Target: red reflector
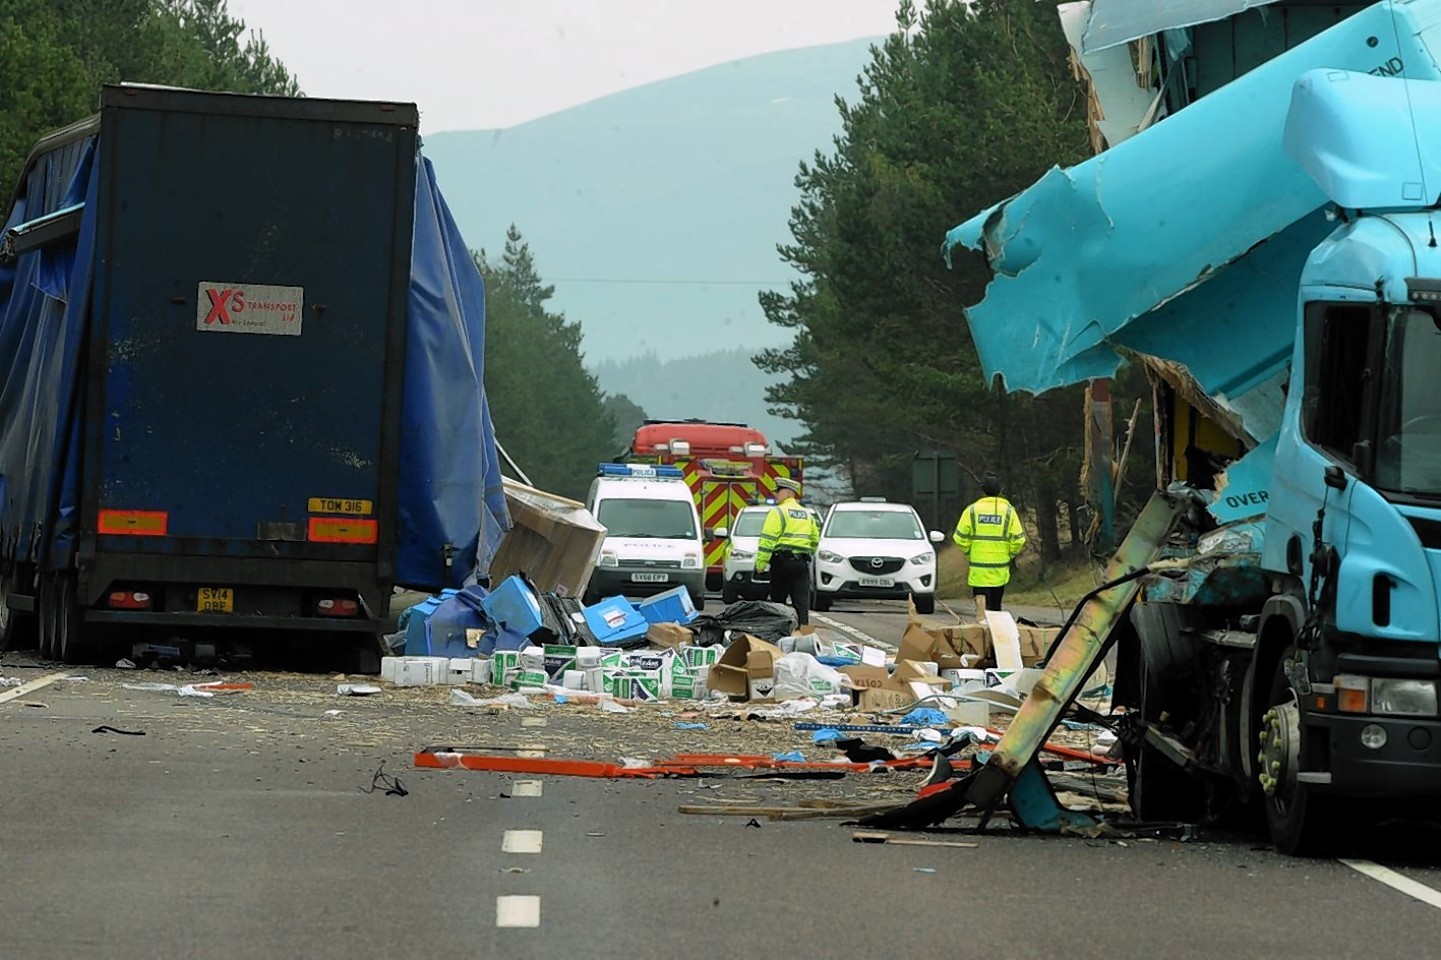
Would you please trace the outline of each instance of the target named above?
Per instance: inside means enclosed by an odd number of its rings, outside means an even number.
[[[97,533],[109,535],[166,536],[168,531],[168,512],[157,511],[101,510],[98,516]]]
[[[346,599],[332,599],[328,598],[317,601],[317,614],[324,616],[346,617],[356,615],[359,610],[359,605],[356,600]]]
[[[378,542],[378,526],[376,521],[359,519],[322,517],[313,517],[309,519],[308,539],[313,542],[368,544]]]

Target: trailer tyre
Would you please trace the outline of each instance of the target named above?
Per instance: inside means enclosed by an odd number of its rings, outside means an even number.
[[[91,659],[91,645],[87,643],[81,615],[76,578],[73,573],[67,571],[56,575],[51,595],[53,603],[54,633],[54,652],[58,659],[67,664],[77,664]]]
[[[1296,776],[1299,767],[1301,729],[1299,702],[1286,671],[1286,663],[1297,652],[1292,647],[1277,662],[1267,702],[1271,707],[1262,716],[1255,743],[1266,817],[1273,844],[1280,853],[1297,856],[1318,855],[1332,838],[1329,832],[1333,824],[1330,798],[1319,794]]]
[[[41,576],[36,598],[36,612],[38,636],[38,650],[41,657],[48,660],[57,659],[57,648],[55,642],[55,620],[52,596],[54,580],[49,576]]]
[[[8,605],[10,595],[15,587],[15,574],[11,572],[0,577],[0,651],[26,649],[37,640],[37,627],[34,615],[11,610]]]

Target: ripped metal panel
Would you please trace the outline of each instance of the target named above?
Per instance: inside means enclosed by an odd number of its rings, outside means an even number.
[[[1082,38],[1082,50],[1086,53],[1099,51],[1161,32],[1229,18],[1253,8],[1267,6],[1278,0],[1094,0],[1091,14]]]
[[[1249,423],[1279,416],[1278,375],[1284,370],[1294,336],[1296,279],[1309,252],[1329,231],[1319,212],[1326,199],[1320,188],[1282,151],[1282,133],[1295,79],[1318,64],[1365,71],[1399,56],[1435,66],[1418,53],[1418,28],[1392,30],[1390,4],[1381,4],[1347,20],[1095,158],[1065,170],[1054,168],[1029,189],[961,224],[947,234],[946,252],[958,245],[984,251],[995,274],[983,301],[966,312],[986,376],[1003,375],[1008,389],[1036,392],[1116,373],[1121,347],[1183,363],[1201,387],[1228,401],[1239,416],[1244,413],[1252,443],[1270,432]],[[1258,405],[1248,394],[1269,384],[1270,398]]]

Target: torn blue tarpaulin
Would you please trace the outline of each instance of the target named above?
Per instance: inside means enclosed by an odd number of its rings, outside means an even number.
[[[1406,20],[1403,7],[1396,7],[1402,30],[1392,30],[1391,4],[1381,4],[1348,19],[1091,160],[1065,170],[1053,169],[1029,189],[957,226],[946,236],[946,252],[959,245],[984,252],[995,274],[982,301],[966,313],[986,375],[1001,375],[1011,390],[1037,392],[1116,373],[1120,347],[1184,365],[1199,387],[1244,422],[1252,443],[1270,436],[1279,413],[1281,386],[1294,336],[1296,283],[1307,255],[1332,229],[1320,212],[1327,197],[1282,148],[1282,133],[1296,78],[1317,65],[1367,71],[1399,57],[1407,63],[1434,62],[1426,48],[1436,31]]]
[[[1169,30],[1225,19],[1253,8],[1266,6],[1278,0],[1092,0],[1087,24],[1083,35],[1082,52],[1089,53]]]

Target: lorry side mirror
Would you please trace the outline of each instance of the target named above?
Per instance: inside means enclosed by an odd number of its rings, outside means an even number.
[[[1339,491],[1343,491],[1347,485],[1347,480],[1345,474],[1339,466],[1333,465],[1328,465],[1324,471],[1324,481],[1326,486]]]

